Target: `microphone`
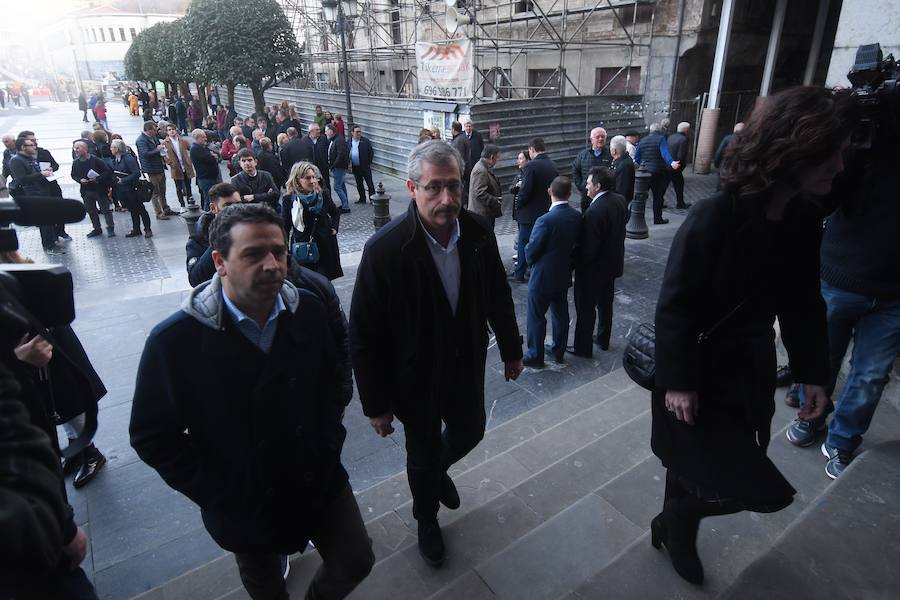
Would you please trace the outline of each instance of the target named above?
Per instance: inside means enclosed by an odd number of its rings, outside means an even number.
[[[33,196],[27,197],[20,196],[14,199],[8,198],[0,199],[0,225],[6,225],[13,223],[23,226],[32,226],[49,225],[59,223],[78,223],[86,216],[86,211],[83,203],[77,200],[54,197]]]

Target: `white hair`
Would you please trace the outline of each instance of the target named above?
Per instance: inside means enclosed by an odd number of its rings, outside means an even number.
[[[315,127],[315,129],[319,129],[321,130],[320,126],[317,123],[313,122],[314,123],[310,123],[308,127],[308,132],[311,132]]]
[[[651,123],[649,127],[649,132],[652,133],[659,132],[662,126],[658,123]]]
[[[206,132],[203,129],[197,128],[190,132],[191,137],[196,140],[197,140],[200,135],[205,135]]]
[[[110,145],[111,149],[116,149],[123,154],[127,152],[127,145],[123,140],[119,139],[114,139]]]
[[[687,132],[690,128],[690,123],[688,122],[680,122],[677,126],[677,132],[682,133]]]
[[[617,150],[623,154],[627,152],[627,142],[625,137],[621,135],[617,135],[612,138],[610,142],[610,150]]]
[[[450,145],[440,140],[432,140],[416,145],[409,156],[407,164],[408,178],[417,183],[421,179],[423,162],[438,166],[449,166],[454,160],[459,169],[461,179],[463,174],[464,162],[458,151]]]
[[[670,124],[670,119],[668,118],[664,118],[660,120],[660,124],[661,128],[668,128]]]

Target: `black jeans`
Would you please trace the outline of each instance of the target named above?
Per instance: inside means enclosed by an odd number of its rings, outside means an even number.
[[[608,349],[611,335],[612,318],[614,294],[614,279],[595,280],[590,274],[582,275],[576,271],[574,286],[574,299],[576,311],[576,322],[574,338],[574,350],[580,354],[592,355],[592,337],[595,323],[599,320],[597,332],[597,343],[604,349]]]
[[[676,207],[683,207],[685,203],[684,198],[684,182],[683,171],[678,170],[670,172],[670,180],[676,195]]]
[[[82,192],[82,197],[93,227],[94,231],[101,231],[101,226],[98,211],[103,214],[108,231],[114,231],[114,223],[113,216],[109,207],[109,200],[104,191],[92,190],[86,190]]]
[[[136,194],[127,194],[121,199],[126,208],[129,210],[132,221],[132,231],[140,231],[141,227],[141,223],[143,220],[144,232],[151,231],[150,217],[143,203],[138,198]]]
[[[359,196],[358,200],[363,201],[372,196],[375,192],[370,166],[364,167],[353,165],[353,172]],[[368,188],[368,197],[365,193],[365,189],[363,185],[364,180]]]
[[[433,521],[437,517],[442,478],[450,467],[469,453],[483,438],[485,430],[485,412],[483,401],[480,406],[467,410],[454,410],[452,414],[436,415],[427,423],[419,419],[404,422],[407,457],[407,475],[414,503],[413,514],[418,521]],[[449,398],[457,399],[452,393]]]
[[[185,201],[193,203],[193,199],[191,185],[191,178],[185,176],[183,179],[177,180],[179,179],[174,180],[177,196],[180,204],[183,208],[185,205]]]
[[[665,193],[668,186],[669,177],[667,173],[663,172],[651,173],[650,187],[653,197],[653,203],[652,201],[654,220],[657,221],[662,219],[662,215]]]
[[[345,598],[370,572],[375,560],[368,535],[352,490],[348,484],[320,516],[317,527],[310,536],[323,561],[306,592],[307,600],[328,600]],[[282,575],[280,554],[252,554],[234,553],[242,582],[250,597],[256,600],[287,600],[289,596]]]

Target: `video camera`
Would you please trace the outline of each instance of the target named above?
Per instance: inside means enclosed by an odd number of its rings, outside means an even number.
[[[859,46],[854,63],[848,74],[848,78],[852,85],[851,96],[855,99],[860,111],[860,121],[851,138],[851,150],[870,150],[880,136],[896,134],[897,128],[898,112],[900,112],[900,90],[897,85],[900,78],[900,63],[890,54],[884,59],[880,43]]]

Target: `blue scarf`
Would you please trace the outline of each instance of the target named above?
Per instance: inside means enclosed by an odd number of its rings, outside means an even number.
[[[301,202],[310,212],[313,215],[319,215],[324,205],[322,194],[315,192],[311,192],[305,194],[295,193],[295,198]]]

